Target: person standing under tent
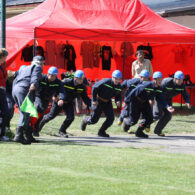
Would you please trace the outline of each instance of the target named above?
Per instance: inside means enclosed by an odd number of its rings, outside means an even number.
[[[153,72],[153,70],[152,65],[150,60],[144,58],[144,54],[143,50],[138,50],[136,53],[137,60],[135,60],[132,64],[132,74],[133,78],[140,78],[140,74],[143,69],[145,69],[149,71],[150,75],[150,77],[152,76]]]
[[[115,101],[118,108],[122,107],[121,106],[121,95],[122,89],[120,83],[122,76],[121,72],[119,70],[115,70],[112,74],[112,78],[107,78],[103,79],[100,81],[95,83],[92,88],[92,107],[93,111],[88,119],[84,118],[81,125],[81,129],[84,131],[85,130],[87,125],[89,125],[97,123],[103,111],[105,113],[106,119],[104,123],[102,125],[98,132],[98,135],[102,137],[109,137],[109,134],[106,133],[106,130],[113,124],[114,118],[114,113],[112,103],[112,97],[115,97]]]
[[[128,105],[129,109],[129,115],[128,117],[124,119],[124,131],[128,131],[131,126],[135,125],[138,121],[140,117],[141,112],[142,113],[144,119],[139,126],[135,134],[138,137],[144,138],[148,138],[148,135],[143,132],[144,129],[153,122],[152,108],[149,102],[150,99],[154,99],[156,96],[156,100],[166,109],[170,112],[174,112],[174,108],[173,107],[168,105],[163,96],[163,92],[161,87],[160,87],[162,80],[163,76],[161,72],[158,71],[153,74],[153,81],[150,81],[137,86],[137,87],[130,92],[125,99],[125,103]]]

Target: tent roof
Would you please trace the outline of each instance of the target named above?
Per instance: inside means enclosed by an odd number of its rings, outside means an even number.
[[[25,47],[25,45],[34,39],[77,40],[94,40],[117,41],[145,42],[156,43],[195,43],[195,30],[190,29],[169,21],[156,14],[149,8],[139,0],[61,0],[46,0],[34,9],[6,20],[6,43],[9,54],[7,63],[10,64],[21,50]]]
[[[60,0],[46,0],[46,1],[33,10],[22,14],[7,20],[7,37],[28,38],[34,38],[34,36],[38,39],[64,39],[97,40],[104,40],[117,41],[121,40],[150,42],[183,43],[195,43],[195,30],[190,29],[169,21],[156,14],[149,8],[139,0]]]

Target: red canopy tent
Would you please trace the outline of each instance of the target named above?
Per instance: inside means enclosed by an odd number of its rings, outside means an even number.
[[[7,64],[13,66],[19,66],[13,63],[19,53],[27,44],[33,40],[83,40],[114,41],[124,41],[144,43],[149,43],[153,46],[154,56],[153,64],[154,70],[161,70],[165,76],[174,72],[179,69],[185,72],[185,74],[189,73],[193,82],[195,82],[195,70],[193,73],[193,63],[195,59],[195,48],[193,44],[195,44],[195,30],[190,29],[169,21],[156,14],[149,8],[139,0],[55,0],[47,0],[34,9],[22,14],[9,19],[6,22],[6,32],[7,36],[6,43],[9,54]],[[180,57],[185,56],[185,61],[181,63],[174,59],[178,57],[178,52]],[[175,50],[177,54],[174,54]]]

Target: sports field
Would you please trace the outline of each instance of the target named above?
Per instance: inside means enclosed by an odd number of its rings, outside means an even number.
[[[25,146],[11,142],[0,142],[0,170],[1,174],[0,185],[0,194],[123,194],[188,194],[195,194],[195,155],[191,154],[167,152],[150,147],[144,147],[138,148],[129,146],[121,147],[107,146],[99,144],[97,145],[91,145],[80,142],[71,141],[71,136],[78,140],[81,138],[97,138],[96,133],[101,124],[104,119],[102,118],[97,125],[89,126],[86,132],[80,132],[80,124],[82,117],[76,117],[74,122],[68,131],[70,136],[68,139],[56,137],[59,128],[65,116],[59,116],[44,127],[41,136],[41,143]],[[195,142],[195,116],[192,112],[189,116],[176,115],[166,129],[165,133],[169,136],[173,134],[186,135],[191,135],[191,143]],[[129,142],[134,141],[134,135],[127,135],[122,131],[122,127],[118,127],[115,120],[114,125],[109,129],[108,133],[117,139],[117,136],[130,136]],[[17,123],[18,115],[15,115],[11,125],[13,130]],[[155,136],[150,132],[151,137]],[[132,130],[136,130],[135,126]]]

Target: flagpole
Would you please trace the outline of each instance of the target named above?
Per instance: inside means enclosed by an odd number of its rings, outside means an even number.
[[[5,42],[6,34],[5,30],[6,26],[6,5],[5,7],[6,3],[6,0],[1,0],[1,47],[4,48],[6,47],[6,40]]]

